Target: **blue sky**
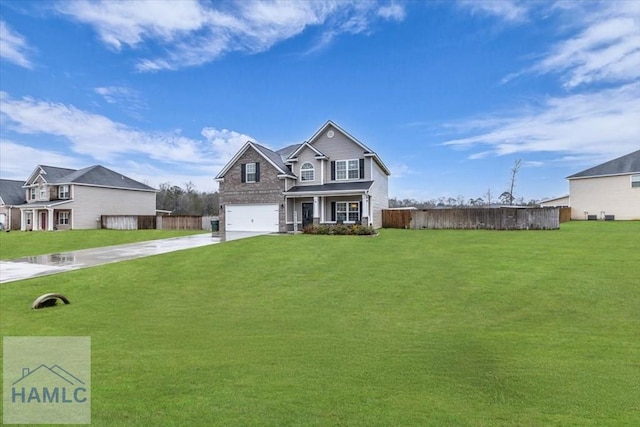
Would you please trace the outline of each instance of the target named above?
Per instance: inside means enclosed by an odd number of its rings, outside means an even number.
[[[183,186],[189,181],[200,191],[217,190],[213,177],[248,139],[275,149],[306,140],[328,120],[332,120],[377,152],[391,170],[390,197],[426,200],[441,197],[484,198],[489,189],[494,197],[508,189],[510,169],[516,159],[523,159],[514,194],[527,200],[558,196],[568,193],[566,176],[640,148],[640,1],[412,1],[165,1],[0,1],[0,177],[25,180],[38,164],[75,168],[100,164],[156,187],[163,182]]]

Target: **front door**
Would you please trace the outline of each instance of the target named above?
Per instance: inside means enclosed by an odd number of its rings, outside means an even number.
[[[40,229],[43,230],[47,230],[47,213],[46,211],[44,212],[40,212]]]
[[[303,229],[304,227],[313,225],[313,203],[302,203],[302,225]]]

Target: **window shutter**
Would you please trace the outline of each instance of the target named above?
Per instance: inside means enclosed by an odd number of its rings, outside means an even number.
[[[364,179],[364,159],[362,158],[360,159],[359,160],[359,169],[360,179]]]
[[[255,164],[255,182],[259,182],[260,180],[260,164],[261,163],[257,162]]]
[[[331,161],[331,180],[335,180],[336,170],[336,168],[335,161]]]
[[[246,164],[241,164],[241,183],[245,183],[246,181]]]
[[[331,221],[336,221],[336,202],[331,202]]]

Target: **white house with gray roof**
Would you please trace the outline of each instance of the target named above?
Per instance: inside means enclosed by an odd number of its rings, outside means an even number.
[[[314,224],[359,223],[378,228],[382,226],[382,209],[388,208],[388,178],[390,171],[376,153],[332,121],[328,121],[306,141],[275,151],[251,141],[247,142],[226,165],[215,178],[219,185],[220,203],[220,226],[222,231],[260,231],[283,232],[301,230],[306,226]]]
[[[19,206],[21,216],[21,230],[30,230],[96,229],[100,226],[99,218],[103,215],[156,215],[156,189],[100,165],[95,165],[79,170],[39,165],[22,185],[25,202]]]
[[[25,193],[23,187],[24,182],[22,181],[4,179],[0,179],[0,230],[5,230],[20,229],[20,210],[17,206],[23,205],[25,202]]]
[[[567,177],[570,187],[569,203],[572,208],[572,220],[579,220],[593,218],[599,219],[632,220],[640,220],[640,150],[582,171]]]

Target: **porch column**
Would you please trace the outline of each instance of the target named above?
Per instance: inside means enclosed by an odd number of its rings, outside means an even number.
[[[320,220],[319,218],[320,223],[324,223],[325,222],[326,198],[327,197],[323,196],[321,197],[320,198]]]
[[[21,220],[20,223],[20,230],[22,231],[26,231],[26,212],[24,209],[20,209]]]
[[[369,225],[369,199],[368,194],[364,193],[362,196],[361,209],[362,213],[361,222],[364,225]]]
[[[54,229],[54,209],[52,208],[48,208],[47,211],[47,221],[48,219],[47,230],[49,231],[53,231]]]
[[[319,217],[319,211],[320,213],[319,204],[319,197],[314,195],[313,200],[313,224],[318,226],[320,222]]]

